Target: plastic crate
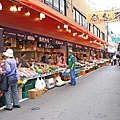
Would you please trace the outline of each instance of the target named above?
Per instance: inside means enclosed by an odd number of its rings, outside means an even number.
[[[30,84],[27,83],[23,86],[22,91],[25,92],[33,88],[33,83],[28,83]]]
[[[28,98],[28,91],[24,91],[26,92],[22,92],[22,98]]]
[[[35,86],[37,79],[33,79],[33,88],[35,88]]]

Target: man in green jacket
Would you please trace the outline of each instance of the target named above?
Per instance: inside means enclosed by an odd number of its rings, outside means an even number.
[[[75,70],[76,66],[75,61],[75,56],[73,54],[72,50],[69,50],[68,53],[69,55],[68,64],[70,71],[71,79],[71,83],[69,84],[73,85],[76,85],[76,79]]]

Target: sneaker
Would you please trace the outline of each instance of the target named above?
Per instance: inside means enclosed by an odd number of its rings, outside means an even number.
[[[12,111],[12,108],[4,108],[4,110]]]
[[[19,105],[13,105],[13,107],[18,108],[22,107]]]
[[[77,84],[71,84],[71,86],[75,86]]]

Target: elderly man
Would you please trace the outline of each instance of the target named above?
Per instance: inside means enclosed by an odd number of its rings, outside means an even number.
[[[76,85],[76,79],[75,70],[76,66],[75,61],[75,55],[74,57],[73,52],[74,51],[70,50],[68,52],[69,57],[68,62],[68,66],[70,70],[71,79],[71,83],[69,83],[73,86]]]

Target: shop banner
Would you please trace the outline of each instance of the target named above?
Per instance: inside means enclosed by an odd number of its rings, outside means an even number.
[[[43,36],[39,36],[39,40],[38,41],[42,43],[51,43],[52,39],[48,37]]]
[[[63,45],[64,47],[65,43],[65,42],[57,39],[53,39],[52,42],[53,45]]]
[[[109,22],[120,21],[120,9],[113,9],[115,10],[110,10],[96,11],[87,13],[86,16],[87,23],[92,23],[92,24],[104,22]]]
[[[73,44],[68,42],[67,43],[68,48],[69,47],[73,47]]]
[[[76,44],[75,47],[79,49],[83,48],[82,47],[81,45]]]
[[[40,48],[55,48],[53,45],[46,43],[37,42],[37,47]]]
[[[33,35],[27,35],[27,40],[34,41],[35,40],[35,36]]]
[[[20,40],[26,40],[26,36],[28,36],[26,34],[22,34],[18,33],[16,38]]]

